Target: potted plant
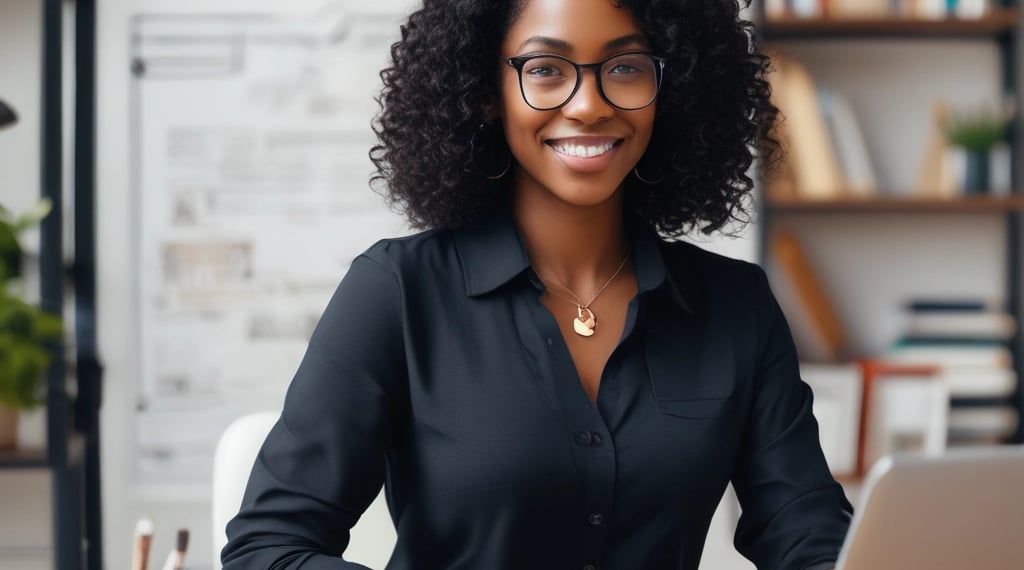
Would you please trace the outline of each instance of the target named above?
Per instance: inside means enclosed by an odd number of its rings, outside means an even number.
[[[994,152],[1004,146],[1008,126],[1012,118],[1013,110],[1012,105],[1005,105],[1002,109],[985,108],[949,113],[943,125],[946,137],[956,154],[955,160],[959,167],[960,179],[964,193],[969,194],[987,193],[992,189],[992,160]]]
[[[43,201],[32,211],[16,217],[0,204],[0,448],[15,447],[17,436],[17,411],[32,409],[43,403],[45,373],[50,361],[50,354],[45,343],[60,338],[63,329],[60,319],[26,302],[23,296],[21,274],[23,253],[17,235],[47,215],[51,207],[49,201]]]

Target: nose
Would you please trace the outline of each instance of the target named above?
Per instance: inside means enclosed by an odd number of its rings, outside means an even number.
[[[570,119],[576,120],[584,124],[595,124],[612,116],[614,109],[602,96],[598,88],[598,80],[595,70],[585,69],[582,73],[579,87],[574,95],[561,109],[563,116]]]

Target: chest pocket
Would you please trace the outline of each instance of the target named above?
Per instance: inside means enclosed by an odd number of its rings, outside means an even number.
[[[646,357],[652,390],[659,410],[667,415],[687,419],[710,419],[730,414],[735,408],[737,377],[736,357],[728,339],[717,339],[707,334],[702,334],[695,322],[684,322],[671,326],[665,321],[654,319],[649,328],[646,343]]]

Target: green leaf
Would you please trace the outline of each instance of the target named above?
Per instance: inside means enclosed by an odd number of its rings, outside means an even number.
[[[21,260],[23,253],[17,238],[13,227],[5,222],[0,222],[0,279],[5,280],[14,278],[20,275]]]
[[[11,212],[0,204],[0,402],[25,410],[42,404],[45,390],[45,375],[51,360],[51,354],[45,343],[60,340],[63,333],[63,327],[60,319],[8,293],[7,280],[20,274],[23,253],[16,236],[19,232],[43,219],[53,209],[50,200],[43,200],[36,206],[13,221]]]
[[[47,216],[52,211],[52,201],[48,198],[44,198],[28,211],[19,216],[13,224],[15,232],[19,232],[39,222]]]

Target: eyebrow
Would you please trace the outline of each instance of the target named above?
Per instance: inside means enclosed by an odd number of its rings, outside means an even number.
[[[521,43],[516,51],[520,51],[526,46],[533,43],[541,44],[551,49],[567,52],[572,51],[572,45],[564,40],[543,36],[533,36]],[[603,48],[603,52],[608,52],[628,46],[638,44],[647,45],[646,37],[638,33],[624,36],[612,40],[606,43]]]

